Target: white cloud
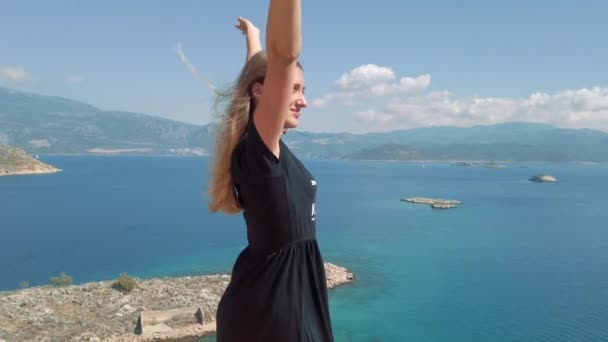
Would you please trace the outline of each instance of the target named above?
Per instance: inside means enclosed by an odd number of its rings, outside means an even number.
[[[78,84],[84,82],[84,77],[80,75],[70,75],[65,78],[65,82],[69,84]]]
[[[359,100],[371,97],[381,97],[401,93],[408,93],[420,91],[426,89],[429,85],[431,81],[431,77],[428,73],[415,77],[402,77],[397,80],[396,74],[391,68],[380,66],[373,64],[368,64],[357,67],[342,75],[334,82],[335,90],[319,97],[312,101],[313,107],[321,108],[332,102],[338,102],[343,105],[352,106],[356,105]]]
[[[24,68],[20,66],[15,66],[17,67],[0,67],[0,78],[4,78],[9,80],[12,81],[21,81],[25,80],[28,76]]]
[[[356,113],[356,116],[360,119],[364,121],[371,121],[377,123],[384,124],[392,120],[393,119],[393,115],[383,112],[378,112],[374,110],[367,110],[365,111],[361,111]]]
[[[48,140],[46,139],[33,139],[29,141],[29,142],[32,147],[37,148],[47,147],[51,146]]]
[[[341,76],[335,83],[340,89],[350,90],[367,88],[379,84],[393,81],[396,76],[392,69],[371,64],[370,64],[360,66]]]
[[[432,92],[420,95],[405,97],[393,98],[383,105],[384,108],[356,113],[356,117],[368,127],[377,130],[387,130],[439,125],[462,126],[468,126],[480,124],[494,124],[503,122],[516,121],[539,122],[551,124],[561,127],[580,128],[591,128],[608,130],[608,88],[595,87],[575,90],[564,90],[553,94],[535,93],[524,98],[486,97],[457,98],[449,92]]]
[[[459,97],[448,91],[428,91],[432,75],[424,74],[414,77],[398,77],[391,68],[368,63],[355,68],[341,75],[334,83],[334,90],[313,100],[312,107],[318,109],[333,104],[332,111],[352,113],[363,131],[378,131],[442,125],[457,126],[486,125],[512,121],[521,121],[547,123],[561,127],[580,128],[594,128],[608,131],[608,88],[598,87],[566,90],[550,93],[537,92],[522,98],[498,97]]]
[[[432,77],[428,74],[424,74],[414,78],[406,77],[400,78],[399,82],[395,83],[380,83],[373,86],[370,89],[371,94],[378,96],[384,96],[391,95],[397,93],[407,93],[411,92],[420,91],[426,89],[430,83]]]
[[[356,99],[359,92],[351,91],[345,91],[339,92],[328,93],[320,97],[313,100],[312,103],[313,107],[317,107],[320,108],[326,106],[329,102],[339,101],[342,105],[352,106],[356,104]]]

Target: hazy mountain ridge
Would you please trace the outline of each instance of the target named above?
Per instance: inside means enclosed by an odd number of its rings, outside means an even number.
[[[105,111],[86,104],[58,97],[36,95],[0,88],[0,141],[24,148],[29,152],[44,153],[87,153],[92,149],[144,149],[151,153],[168,153],[169,150],[179,148],[195,148],[202,149],[208,135],[207,126],[199,126],[143,114],[118,111]]]
[[[347,133],[318,133],[294,130],[285,135],[283,139],[297,155],[304,158],[341,159],[424,160],[492,160],[573,162],[578,161],[608,161],[608,133],[590,129],[564,129],[541,123],[512,122],[488,126],[458,127],[428,127],[382,133],[355,134]],[[215,124],[194,125],[150,115],[120,111],[105,111],[84,103],[59,97],[39,95],[0,88],[0,142],[15,145],[31,153],[97,154],[102,153],[206,155],[213,152],[215,137]]]

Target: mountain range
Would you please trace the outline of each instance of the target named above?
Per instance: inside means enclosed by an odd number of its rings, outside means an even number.
[[[608,133],[590,129],[566,129],[540,123],[511,122],[487,126],[459,127],[429,127],[378,133],[357,134],[345,133],[321,133],[292,130],[282,138],[297,155],[303,158],[328,159],[378,160],[426,160],[449,161],[455,160],[585,162],[608,162]],[[174,155],[207,155],[213,148],[216,124],[195,125],[139,113],[103,110],[85,103],[59,97],[40,95],[0,87],[0,143],[10,144],[35,154],[131,154]]]

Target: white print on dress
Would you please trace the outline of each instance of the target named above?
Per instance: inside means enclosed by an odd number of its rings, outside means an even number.
[[[315,219],[315,203],[312,203],[312,207],[311,216],[312,221],[316,220]],[[311,184],[312,186],[316,186],[317,182],[315,181],[317,180],[311,179]]]

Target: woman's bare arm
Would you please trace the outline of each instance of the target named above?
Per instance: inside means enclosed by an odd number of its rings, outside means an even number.
[[[297,67],[297,62],[301,52],[301,0],[270,0],[266,39],[266,49],[268,61],[268,66],[261,98],[254,115],[254,122],[262,139],[269,149],[278,157],[280,153],[279,142],[283,132],[283,127],[290,109],[290,104]]]
[[[234,26],[238,29],[246,36],[247,52],[246,58],[246,62],[255,54],[262,50],[260,39],[260,33],[258,28],[254,25],[248,19],[241,17],[237,17],[238,23]]]

